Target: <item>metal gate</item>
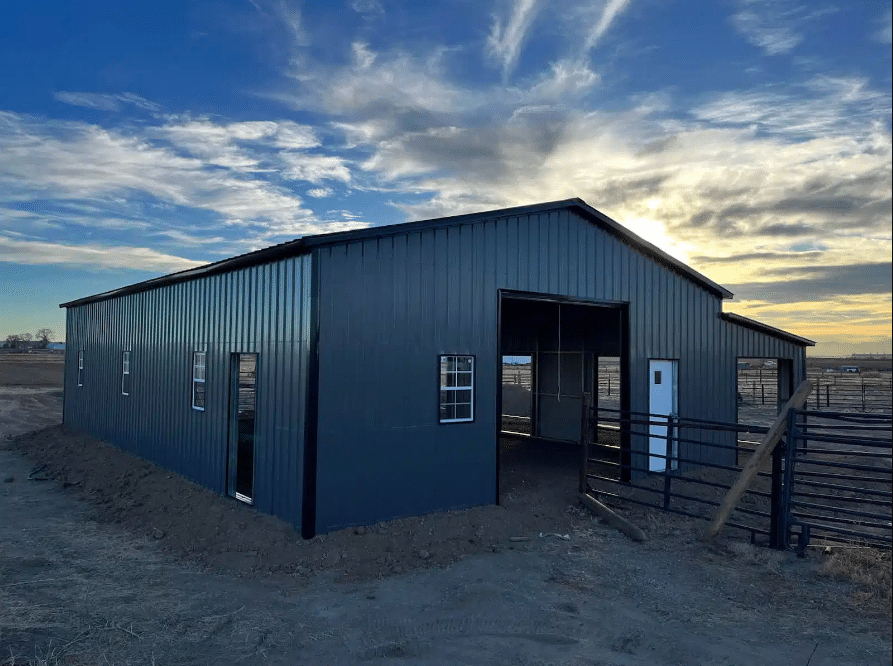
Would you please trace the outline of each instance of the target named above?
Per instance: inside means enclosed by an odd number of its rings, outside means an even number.
[[[805,532],[803,546],[811,540],[826,543],[844,542],[889,547],[893,544],[891,513],[893,475],[891,471],[891,415],[792,410],[789,414],[784,471],[781,532],[785,539],[785,546],[789,545],[791,529],[797,528]]]

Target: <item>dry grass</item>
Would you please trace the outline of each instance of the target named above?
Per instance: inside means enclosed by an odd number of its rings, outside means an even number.
[[[764,547],[754,545],[748,542],[738,540],[727,542],[726,547],[727,551],[740,562],[746,564],[763,568],[772,573],[781,574],[781,566],[785,559],[786,554],[779,551]]]
[[[865,547],[833,547],[827,555],[819,570],[820,575],[853,584],[856,588],[851,600],[862,610],[873,613],[878,612],[891,613],[891,551]]]

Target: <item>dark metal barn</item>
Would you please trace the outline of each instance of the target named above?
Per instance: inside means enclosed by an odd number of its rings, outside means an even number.
[[[299,526],[305,536],[395,517],[498,502],[498,444],[502,423],[503,359],[520,357],[532,368],[530,434],[541,439],[577,439],[583,394],[595,389],[600,358],[614,358],[619,369],[618,408],[734,422],[736,415],[736,373],[738,357],[778,359],[780,400],[805,376],[805,339],[721,310],[729,292],[577,199],[490,212],[310,237],[64,304],[67,309],[64,420],[68,426],[90,433]],[[630,456],[648,456],[649,437],[630,436],[625,443]],[[690,460],[716,455],[706,448],[686,452]]]

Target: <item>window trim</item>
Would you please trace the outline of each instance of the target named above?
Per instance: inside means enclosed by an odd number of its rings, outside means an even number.
[[[438,424],[445,425],[467,423],[475,423],[476,415],[476,356],[472,354],[449,353],[449,354],[438,354],[438,391],[437,412]],[[471,392],[470,401],[470,417],[466,418],[446,419],[441,418],[440,414],[441,402],[441,391],[457,391],[459,390],[468,390]],[[441,378],[442,369],[444,360],[448,358],[463,359],[470,359],[471,363],[471,382],[470,386],[443,386]],[[452,372],[459,374],[458,370]]]
[[[122,363],[121,370],[122,374],[121,385],[121,394],[124,396],[130,396],[130,388],[129,381],[131,374],[130,368],[131,358],[130,360],[131,350],[122,350]],[[125,377],[127,380],[127,390],[125,390]]]
[[[193,410],[202,412],[205,411],[205,406],[200,406],[196,405],[196,388],[198,384],[202,384],[204,389],[205,405],[207,400],[206,385],[207,363],[207,352],[202,350],[194,350],[192,356],[192,364],[191,405]],[[202,370],[202,377],[197,376],[196,371],[199,366]],[[202,358],[202,364],[200,365],[197,363],[199,354]]]
[[[84,350],[80,349],[82,350],[78,350],[77,363],[78,361],[77,382],[77,387],[83,387],[84,361]]]

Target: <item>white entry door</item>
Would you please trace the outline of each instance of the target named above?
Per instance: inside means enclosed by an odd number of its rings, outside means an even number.
[[[671,360],[649,360],[649,410],[651,417],[649,444],[649,471],[662,471],[666,470],[667,436],[666,416],[677,413],[677,361]]]

